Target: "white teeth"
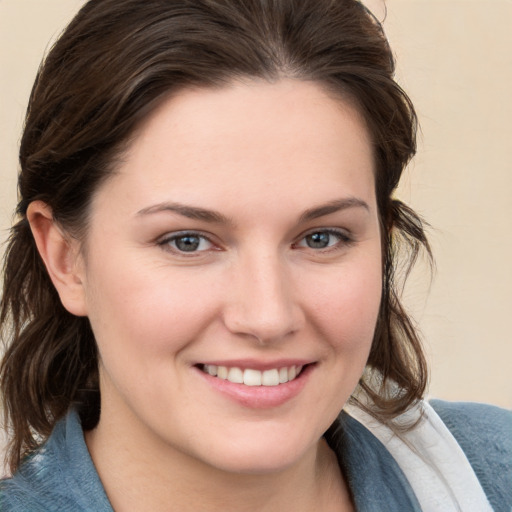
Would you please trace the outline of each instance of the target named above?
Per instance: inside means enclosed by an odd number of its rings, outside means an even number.
[[[243,384],[249,386],[275,386],[286,383],[295,379],[301,373],[303,366],[294,366],[278,368],[262,371],[251,369],[247,369],[243,370],[237,367],[228,367],[207,364],[203,366],[203,371],[208,374],[234,383]]]
[[[241,369],[236,367],[229,368],[227,380],[234,383],[243,383],[244,381],[243,373]]]
[[[262,373],[261,382],[263,386],[277,386],[279,383],[279,372],[276,368],[271,370],[267,370]]]
[[[222,379],[225,380],[228,378],[228,368],[224,366],[219,366],[218,369],[217,373],[217,377]]]
[[[244,372],[243,377],[243,381],[245,385],[250,386],[261,386],[262,382],[262,372],[261,372],[257,370],[249,369],[245,369]]]

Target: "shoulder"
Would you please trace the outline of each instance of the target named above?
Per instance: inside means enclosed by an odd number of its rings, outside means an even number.
[[[468,402],[447,402],[439,400],[431,400],[430,404],[451,432],[454,437],[463,450],[489,499],[496,510],[504,510],[509,511],[512,506],[512,412],[495,406]]]
[[[10,478],[0,481],[0,510],[7,512],[49,512],[66,510],[81,511],[90,510],[111,512],[111,508],[87,449],[78,415],[72,411],[64,419],[58,422],[47,442],[24,460],[17,472]]]
[[[456,439],[463,447],[468,446],[470,455],[480,450],[489,450],[503,455],[504,462],[509,466],[512,461],[512,412],[492,405],[468,402],[448,402],[440,400],[431,400],[430,404],[441,418]]]
[[[493,405],[471,402],[451,402],[435,399],[431,399],[429,403],[448,426],[451,424],[457,429],[465,430],[464,425],[470,429],[477,426],[492,426],[499,430],[505,429],[510,435],[512,424],[512,411],[507,410]]]
[[[6,478],[0,481],[0,510],[18,512],[29,510],[33,511],[56,510],[45,498],[45,496],[51,497],[53,502],[53,492],[50,492],[52,482],[60,480],[60,471],[59,467],[52,463],[48,463],[48,457],[44,446],[25,459],[18,472],[10,478]]]
[[[61,465],[58,459],[47,446],[42,446],[24,460],[18,471],[10,478],[6,478],[0,482],[0,511],[30,511],[57,510],[54,506],[62,505],[62,500],[57,496],[61,487],[57,483],[62,481],[63,476]]]

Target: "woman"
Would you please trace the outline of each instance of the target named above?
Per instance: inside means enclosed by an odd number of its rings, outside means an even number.
[[[410,101],[393,80],[393,59],[379,23],[355,0],[222,0],[180,1],[92,0],[83,7],[44,61],[31,96],[21,148],[19,221],[13,229],[6,258],[1,317],[6,332],[14,324],[1,371],[6,420],[13,430],[9,459],[14,476],[0,484],[1,510],[471,510],[509,510],[512,449],[505,439],[512,421],[508,412],[484,406],[429,405],[421,401],[428,377],[420,342],[397,297],[394,276],[398,248],[408,250],[410,264],[421,246],[428,248],[420,218],[392,196],[404,167],[414,153],[416,118]]]

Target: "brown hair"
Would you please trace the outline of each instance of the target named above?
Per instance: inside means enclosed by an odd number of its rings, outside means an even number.
[[[4,416],[12,435],[8,461],[15,471],[22,457],[46,439],[56,422],[73,406],[79,410],[84,429],[93,428],[99,417],[99,392],[96,344],[87,318],[73,316],[62,305],[36,248],[26,216],[27,206],[36,199],[49,204],[55,219],[70,235],[85,240],[90,199],[111,170],[139,124],[169,92],[190,86],[218,86],[243,76],[275,81],[284,76],[316,82],[337,93],[352,99],[364,116],[374,144],[377,200],[383,231],[383,299],[366,373],[359,384],[373,402],[372,413],[385,420],[397,415],[423,395],[427,379],[426,365],[416,330],[400,304],[394,279],[398,247],[408,249],[407,260],[412,264],[421,245],[428,247],[421,221],[409,208],[391,197],[404,168],[415,151],[416,115],[409,99],[393,79],[394,59],[380,25],[361,3],[355,0],[110,0],[92,0],[86,3],[48,54],[39,71],[30,98],[20,152],[18,221],[12,229],[4,264],[4,283],[0,322],[7,343],[0,373]],[[399,386],[388,393],[390,380]]]

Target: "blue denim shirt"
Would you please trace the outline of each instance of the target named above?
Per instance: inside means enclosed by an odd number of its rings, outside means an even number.
[[[46,444],[27,458],[13,478],[0,482],[0,510],[7,512],[55,512],[70,511],[113,512],[87,449],[78,415],[73,411],[58,423]],[[362,512],[395,511],[422,511],[413,491],[401,469],[380,441],[356,420],[342,413],[325,437],[337,456],[352,493],[357,510]],[[494,510],[498,512],[512,512],[512,413],[496,407],[478,404],[432,401],[431,404],[446,424],[465,452]]]

